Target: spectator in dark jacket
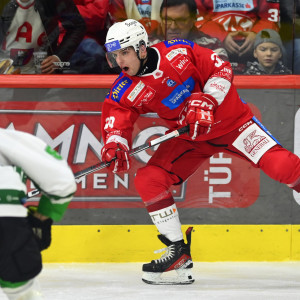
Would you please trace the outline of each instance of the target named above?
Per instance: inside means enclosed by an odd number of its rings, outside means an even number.
[[[3,9],[0,21],[0,33],[1,57],[9,57],[15,61],[21,69],[27,69],[29,73],[33,73],[33,52],[40,51],[47,51],[47,56],[43,61],[41,67],[41,72],[45,74],[49,74],[54,72],[58,68],[68,61],[80,43],[84,36],[86,27],[83,19],[79,13],[72,0],[10,0],[8,4]],[[66,32],[61,42],[58,44],[59,32],[59,21],[61,23]]]
[[[259,32],[256,36],[254,43],[254,50],[253,54],[257,61],[248,64],[248,67],[245,74],[250,75],[271,75],[291,74],[291,71],[283,64],[282,60],[285,54],[285,50],[282,43],[281,39],[278,33],[271,29],[266,29]]]

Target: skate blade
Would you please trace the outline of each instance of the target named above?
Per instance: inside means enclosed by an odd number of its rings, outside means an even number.
[[[157,285],[184,285],[191,284],[195,281],[193,278],[191,269],[177,269],[175,275],[177,272],[177,276],[163,276],[166,274],[164,273],[144,272],[142,277],[142,281],[148,284]],[[169,274],[168,275],[174,271],[169,271],[171,272],[166,272]]]

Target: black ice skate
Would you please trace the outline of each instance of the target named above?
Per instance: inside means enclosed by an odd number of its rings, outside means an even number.
[[[168,247],[154,252],[157,253],[166,251],[161,257],[160,259],[154,260],[147,264],[143,264],[143,274],[142,279],[145,283],[158,285],[160,284],[164,285],[189,284],[193,283],[194,281],[191,270],[193,265],[190,252],[191,238],[191,232],[194,227],[189,227],[186,232],[187,244],[185,244],[183,240],[176,242],[172,242],[162,235],[158,235],[158,238]],[[162,276],[163,273],[175,270],[178,276],[170,277],[166,277]]]

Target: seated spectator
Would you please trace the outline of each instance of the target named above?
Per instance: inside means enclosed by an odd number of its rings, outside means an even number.
[[[161,28],[162,33],[163,37],[161,39],[171,40],[176,39],[186,39],[194,42],[203,47],[211,49],[218,54],[221,59],[228,61],[228,56],[219,39],[210,36],[198,30],[194,25],[196,20],[197,10],[195,0],[169,0],[167,1],[163,1],[160,8]],[[155,40],[151,42],[153,44],[161,40]]]
[[[134,19],[140,22],[145,28],[150,38],[154,39],[154,37],[160,34],[159,29],[160,19],[159,10],[161,3],[166,0],[111,0],[110,2],[109,11],[111,18],[112,23],[123,21],[127,19]]]
[[[196,23],[196,27],[203,32],[212,36],[219,38],[224,45],[235,73],[240,74],[244,72],[246,65],[246,61],[252,57],[253,45],[257,33],[264,29],[271,29],[279,31],[279,1],[273,0],[257,0],[253,1],[235,0],[220,1],[206,0],[196,0],[199,16]]]
[[[20,69],[21,74],[35,74],[35,70],[33,54],[35,52],[45,51],[46,55],[41,64],[41,73],[46,74],[54,73],[63,64],[68,61],[80,43],[85,33],[85,24],[72,0],[10,0],[3,10],[0,21],[0,58],[11,58],[14,62],[14,66]],[[67,31],[60,44],[58,44],[59,32],[59,28],[58,24],[59,20]]]
[[[291,74],[291,71],[285,66],[281,60],[285,53],[281,39],[279,35],[276,31],[270,29],[266,29],[259,32],[256,36],[254,43],[254,50],[253,54],[257,61],[249,64],[248,68],[244,74],[251,75],[268,75],[272,74],[275,75]]]
[[[70,71],[66,70],[65,73],[72,72],[82,74],[99,74],[103,73],[103,65],[106,60],[105,56],[105,52],[103,48],[106,34],[106,20],[108,13],[109,0],[73,0],[79,12],[84,19],[87,27],[86,34],[70,60]],[[64,35],[64,32],[60,33]]]

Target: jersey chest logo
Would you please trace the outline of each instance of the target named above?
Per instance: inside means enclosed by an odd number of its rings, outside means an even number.
[[[144,91],[143,91],[141,95],[138,99],[137,102],[137,106],[142,106],[144,104],[149,104],[150,102],[154,97],[156,93],[156,91],[152,88],[149,86],[148,85]]]
[[[162,100],[162,104],[166,106],[172,110],[175,109],[181,105],[187,97],[189,97],[194,89],[195,83],[194,79],[190,76],[184,83],[179,85],[175,87],[171,93],[165,98]]]
[[[156,93],[154,89],[149,86],[146,86],[141,80],[133,89],[129,94],[127,97],[127,99],[132,103],[130,104],[136,107],[140,107],[144,104],[148,104],[154,98],[155,94]]]
[[[213,10],[214,12],[218,12],[237,11],[249,11],[253,9],[254,7],[254,5],[253,0],[225,0],[227,1],[221,0],[213,0],[214,9]]]
[[[187,57],[183,55],[177,55],[179,56],[175,58],[174,61],[171,62],[172,67],[181,75],[187,68],[190,64],[191,63],[188,57]]]

